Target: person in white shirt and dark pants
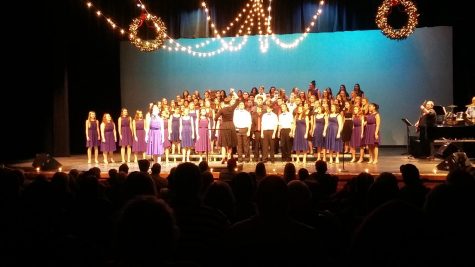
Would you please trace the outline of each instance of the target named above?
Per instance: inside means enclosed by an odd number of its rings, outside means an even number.
[[[278,123],[278,118],[276,114],[272,112],[272,108],[269,104],[266,108],[267,113],[263,114],[262,121],[261,136],[263,139],[263,161],[269,161],[269,158],[272,163],[275,161],[274,155],[274,140],[276,136],[277,129]],[[270,153],[270,159],[269,156],[269,151]]]
[[[292,145],[290,141],[290,132],[292,127],[293,119],[293,115],[289,112],[286,104],[282,104],[281,107],[282,112],[279,116],[278,119],[279,129],[278,136],[280,139],[280,145],[281,149],[282,161],[292,161],[291,156],[291,147]]]
[[[246,163],[250,161],[249,154],[250,156],[249,149],[249,139],[251,128],[251,116],[249,112],[245,108],[244,102],[240,102],[237,109],[234,111],[233,120],[237,133],[237,145],[238,161],[242,163],[242,158],[244,154]]]

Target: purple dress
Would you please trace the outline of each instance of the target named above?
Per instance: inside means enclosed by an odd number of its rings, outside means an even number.
[[[304,138],[307,131],[306,126],[306,119],[296,119],[295,131],[293,145],[293,150],[296,151],[307,151],[308,149],[308,140]]]
[[[89,141],[86,140],[86,147],[95,147],[100,145],[100,144],[97,127],[97,120],[93,120],[95,121],[90,121],[90,126],[88,130]]]
[[[164,141],[163,145],[165,149],[171,147],[171,144],[169,138],[168,120],[169,119],[163,119],[164,123]]]
[[[323,137],[323,133],[325,122],[325,118],[323,117],[321,118],[315,118],[315,129],[313,135],[313,146],[316,148],[324,148],[325,146],[325,138]]]
[[[116,143],[114,137],[114,132],[115,126],[113,122],[108,122],[110,123],[105,123],[104,131],[104,135],[105,141],[104,143],[104,139],[102,139],[101,146],[101,151],[104,152],[112,152],[116,150]]]
[[[134,139],[132,147],[132,151],[135,152],[145,152],[147,147],[147,145],[145,141],[145,137],[144,120],[142,119],[140,120],[135,120],[135,126],[137,141]]]
[[[363,141],[361,137],[362,127],[361,123],[361,119],[359,116],[355,116],[353,119],[353,128],[350,143],[350,147],[354,148],[358,148],[362,146],[363,145]]]
[[[175,142],[179,142],[180,140],[180,135],[179,131],[180,125],[180,117],[172,116],[171,131],[170,141]]]
[[[380,144],[380,137],[379,135],[377,140],[375,137],[376,125],[376,119],[375,114],[367,114],[365,117],[366,123],[367,121],[366,126],[364,134],[364,143],[365,145],[369,145]]]
[[[120,128],[122,138],[119,141],[119,145],[122,146],[132,146],[133,142],[132,132],[130,126],[130,117],[122,117],[121,120],[121,130]]]
[[[193,125],[192,124],[192,117],[189,116],[188,118],[182,117],[182,131],[181,136],[182,138],[181,143],[181,147],[184,148],[188,148],[193,147],[192,130]]]
[[[150,126],[148,134],[147,155],[162,155],[164,150],[163,148],[162,135],[162,131],[165,129],[162,129],[163,123],[163,119],[158,116],[156,116],[152,115],[150,119]]]
[[[328,123],[326,135],[326,149],[331,151],[340,152],[343,150],[343,146],[342,139],[337,137],[339,125],[338,124],[338,116],[333,117],[329,116],[328,119]]]
[[[209,151],[211,150],[209,133],[209,129],[208,127],[209,123],[209,119],[208,118],[202,119],[202,117],[199,121],[198,127],[199,139],[196,140],[195,147],[195,151],[198,152],[204,152]]]

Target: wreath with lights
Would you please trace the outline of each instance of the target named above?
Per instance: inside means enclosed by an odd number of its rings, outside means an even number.
[[[167,37],[166,30],[167,30],[165,24],[159,17],[149,14],[142,14],[140,17],[133,19],[132,23],[129,26],[129,33],[130,31],[129,39],[140,51],[149,52],[157,50],[161,47]],[[144,22],[147,24],[151,22],[153,24],[149,27],[153,27],[155,29],[156,35],[154,39],[150,40],[143,40],[138,37],[138,29],[142,26]]]
[[[389,38],[395,40],[399,40],[406,39],[409,35],[413,33],[418,23],[418,18],[419,14],[415,5],[412,1],[408,0],[384,0],[381,6],[378,7],[376,18],[376,22],[377,26],[381,29],[382,33]],[[408,16],[408,20],[407,24],[400,29],[395,29],[388,24],[388,16],[393,8],[401,4],[404,8],[404,12],[406,12]]]

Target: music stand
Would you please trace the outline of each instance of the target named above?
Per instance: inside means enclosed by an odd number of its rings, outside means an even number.
[[[406,118],[401,118],[401,120],[405,123],[406,127],[407,139],[407,143],[406,147],[407,149],[406,153],[401,154],[403,155],[410,155],[409,143],[410,141],[410,132],[409,127],[413,126],[411,122]]]

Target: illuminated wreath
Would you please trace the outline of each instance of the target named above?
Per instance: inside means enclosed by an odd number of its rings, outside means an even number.
[[[417,9],[413,2],[409,0],[384,0],[381,6],[378,7],[376,18],[376,22],[377,26],[381,29],[384,35],[391,39],[396,40],[401,40],[406,38],[413,33],[418,23],[418,15]],[[408,14],[408,21],[406,25],[400,29],[395,29],[388,24],[388,15],[393,7],[399,6],[397,5],[401,5],[404,7],[404,11]]]
[[[162,45],[167,37],[166,31],[166,27],[163,21],[159,17],[152,15],[148,14],[144,14],[139,17],[134,19],[129,26],[129,33],[130,31],[129,39],[140,51],[149,52],[159,49]],[[156,32],[155,38],[151,40],[143,40],[138,37],[137,32],[139,27],[141,27],[144,21],[146,22],[151,21]]]

